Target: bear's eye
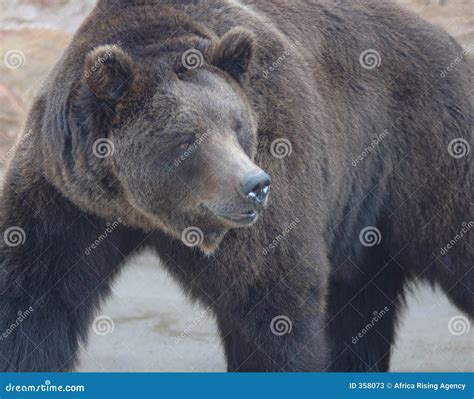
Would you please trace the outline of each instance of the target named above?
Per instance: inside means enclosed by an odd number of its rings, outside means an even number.
[[[184,141],[177,146],[177,149],[181,151],[185,151],[189,149],[193,144],[194,142],[191,140],[188,140]]]

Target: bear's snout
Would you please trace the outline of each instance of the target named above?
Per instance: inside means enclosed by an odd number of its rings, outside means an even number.
[[[252,173],[244,177],[243,181],[241,185],[241,192],[243,195],[257,210],[263,207],[266,203],[270,189],[271,180],[269,175],[262,170],[256,173]]]

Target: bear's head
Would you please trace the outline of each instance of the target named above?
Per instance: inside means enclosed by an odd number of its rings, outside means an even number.
[[[204,252],[209,253],[216,249],[227,229],[246,227],[254,224],[266,203],[270,186],[270,177],[255,163],[257,119],[243,87],[248,84],[248,72],[254,56],[255,46],[253,34],[243,29],[235,28],[218,40],[197,42],[194,47],[155,64],[142,54],[134,54],[133,49],[125,50],[119,46],[98,46],[87,54],[76,107],[82,115],[89,136],[95,144],[96,162],[102,162],[109,170],[117,189],[132,208],[146,218],[149,223],[191,246],[197,244]]]

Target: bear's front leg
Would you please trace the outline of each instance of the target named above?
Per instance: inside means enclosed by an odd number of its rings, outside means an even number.
[[[0,228],[0,371],[45,372],[72,370],[77,359],[79,342],[85,341],[89,327],[100,302],[110,291],[110,283],[128,254],[133,251],[140,238],[138,234],[131,235],[121,224],[120,220],[106,222],[81,211],[54,189],[43,181],[41,185],[33,186],[17,181],[6,184],[2,202]]]
[[[324,296],[325,288],[325,280],[317,281],[318,272],[308,272],[312,267],[306,269],[302,266],[275,280],[269,280],[264,284],[253,287],[247,298],[229,311],[220,307],[216,313],[221,336],[223,341],[229,372],[299,371],[304,372],[323,371],[327,368],[327,348],[325,334]],[[235,306],[237,297],[233,299]]]

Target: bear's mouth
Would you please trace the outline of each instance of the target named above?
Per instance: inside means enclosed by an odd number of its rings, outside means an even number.
[[[235,224],[241,226],[248,226],[252,224],[258,219],[259,213],[254,210],[250,210],[252,211],[248,211],[234,214],[218,214],[219,217],[233,224]]]

